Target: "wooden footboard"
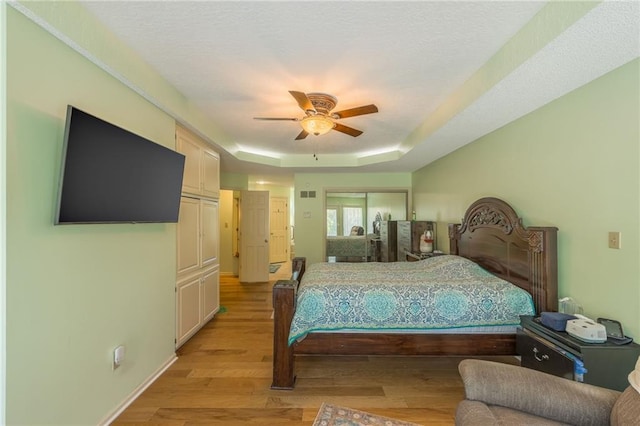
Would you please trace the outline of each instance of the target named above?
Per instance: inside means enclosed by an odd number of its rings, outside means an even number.
[[[515,334],[450,334],[436,333],[430,334],[408,333],[336,333],[311,333],[302,340],[293,345],[295,354],[334,355],[415,355],[421,356],[438,355],[477,356],[484,355],[512,355],[516,353]]]
[[[515,338],[513,334],[493,334],[489,335],[455,334],[346,333],[312,333],[290,347],[288,343],[289,332],[296,306],[296,298],[299,281],[294,279],[277,281],[273,288],[274,326],[273,357],[273,374],[272,389],[283,390],[293,389],[295,384],[295,355],[463,355],[471,356],[484,355],[508,355],[515,354]],[[300,279],[304,273],[305,258],[296,258],[293,262],[293,275]]]

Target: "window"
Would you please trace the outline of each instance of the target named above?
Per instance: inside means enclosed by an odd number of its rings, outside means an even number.
[[[342,235],[349,236],[353,226],[363,226],[363,209],[359,207],[343,207],[342,210],[343,224],[343,228]]]
[[[375,227],[374,223],[379,216],[382,220],[407,220],[407,213],[408,193],[404,190],[391,190],[383,192],[373,192],[330,191],[326,193],[326,236],[349,236],[352,226],[363,226],[365,235],[375,233]]]
[[[333,207],[329,207],[326,212],[327,218],[327,236],[337,236],[338,224],[338,212],[337,208]]]

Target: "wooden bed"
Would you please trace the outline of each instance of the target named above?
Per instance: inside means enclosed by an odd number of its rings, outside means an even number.
[[[289,332],[296,305],[296,292],[305,270],[305,258],[298,257],[292,260],[292,279],[277,281],[273,289],[274,324],[273,373],[272,389],[293,389],[295,381],[295,355],[453,355],[462,356],[515,354],[515,334],[432,334],[370,333],[314,332],[289,347],[288,342]],[[526,290],[532,295],[537,313],[557,310],[557,227],[524,227],[522,221],[508,204],[498,198],[482,198],[471,205],[465,213],[462,224],[449,224],[450,253],[470,259],[488,271]]]

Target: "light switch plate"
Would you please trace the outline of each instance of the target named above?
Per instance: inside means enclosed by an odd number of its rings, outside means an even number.
[[[621,247],[621,232],[609,232],[608,240],[608,244],[609,248],[616,249],[620,249]]]

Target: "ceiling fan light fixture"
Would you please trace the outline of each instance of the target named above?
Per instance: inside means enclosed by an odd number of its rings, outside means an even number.
[[[323,115],[314,115],[303,118],[300,122],[301,126],[307,133],[317,135],[315,136],[323,135],[327,133],[333,129],[336,125],[331,119]]]

